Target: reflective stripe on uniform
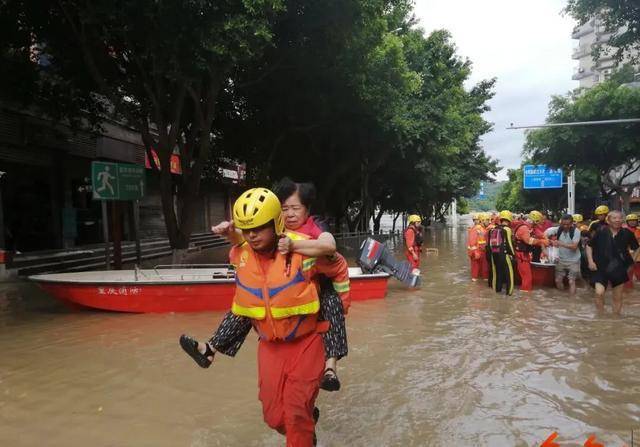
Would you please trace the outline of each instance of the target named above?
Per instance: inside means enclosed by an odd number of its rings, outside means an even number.
[[[507,255],[505,258],[506,263],[508,267],[508,269],[509,281],[507,294],[510,295],[513,293],[514,288],[515,278],[514,271],[510,256]]]
[[[234,301],[232,304],[232,310],[231,308],[232,313],[236,315],[248,317],[254,319],[263,320],[266,316],[266,307],[244,307],[239,305]]]
[[[319,300],[315,300],[309,303],[297,306],[285,307],[281,308],[275,307],[270,308],[272,316],[277,319],[281,319],[297,315],[302,315],[313,314],[318,312],[320,308],[320,304]]]
[[[348,279],[347,281],[341,282],[334,282],[332,283],[334,288],[336,292],[341,293],[348,292],[350,289],[350,283]]]
[[[302,270],[305,271],[307,271],[314,267],[316,262],[316,258],[308,258],[303,260],[303,266]]]

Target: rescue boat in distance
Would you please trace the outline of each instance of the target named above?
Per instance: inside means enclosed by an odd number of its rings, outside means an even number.
[[[151,269],[92,271],[67,273],[57,273],[33,275],[28,278],[50,295],[72,308],[84,308],[123,312],[152,313],[214,311],[225,311],[230,309],[235,287],[235,274],[231,266],[222,265],[218,266],[185,266],[181,268],[172,266],[161,266]],[[385,273],[363,273],[359,267],[349,267],[351,301],[385,298],[389,276]]]

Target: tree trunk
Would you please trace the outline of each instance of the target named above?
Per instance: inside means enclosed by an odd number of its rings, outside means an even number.
[[[633,188],[620,188],[622,189],[618,192],[620,199],[622,210],[620,210],[624,213],[629,213],[630,211],[630,206],[631,194],[633,190]]]
[[[374,233],[379,233],[380,229],[381,219],[384,213],[384,209],[380,208],[379,212],[375,215],[374,214],[374,219],[373,224],[374,222],[374,227],[373,229]]]
[[[392,233],[395,233],[396,229],[396,223],[398,218],[401,214],[400,212],[396,212],[394,218],[393,216],[392,227]]]

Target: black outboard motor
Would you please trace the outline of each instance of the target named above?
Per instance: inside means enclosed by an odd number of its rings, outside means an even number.
[[[408,261],[400,261],[396,259],[391,251],[387,248],[385,244],[368,237],[362,244],[360,248],[360,254],[357,260],[357,263],[364,273],[373,273],[382,271],[387,273],[410,287],[418,287],[420,284],[420,276],[413,273],[413,269],[411,265]]]

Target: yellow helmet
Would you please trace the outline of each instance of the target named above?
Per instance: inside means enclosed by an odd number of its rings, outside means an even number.
[[[480,214],[480,220],[484,221],[488,221],[491,220],[491,214],[487,212]]]
[[[281,212],[281,205],[279,200],[273,192],[265,188],[253,188],[243,193],[235,202],[233,208],[233,219],[235,227],[244,230],[248,230],[257,228],[270,222],[274,221],[276,233],[279,235],[284,233],[284,225]]]
[[[608,214],[610,210],[609,210],[608,206],[604,205],[599,205],[595,210],[595,215],[604,215]]]
[[[626,220],[627,222],[633,220],[639,220],[639,218],[637,214],[633,213],[626,215]]]
[[[583,222],[583,216],[580,214],[574,214],[572,217],[574,222],[577,223]]]
[[[528,216],[534,223],[541,223],[544,219],[544,217],[542,213],[536,210],[534,210],[530,212]]]
[[[499,213],[499,219],[502,220],[507,220],[510,222],[512,222],[513,218],[513,216],[511,212],[507,210],[504,210]]]
[[[408,224],[415,223],[413,222],[420,223],[421,221],[421,220],[420,216],[413,214],[408,216]]]

